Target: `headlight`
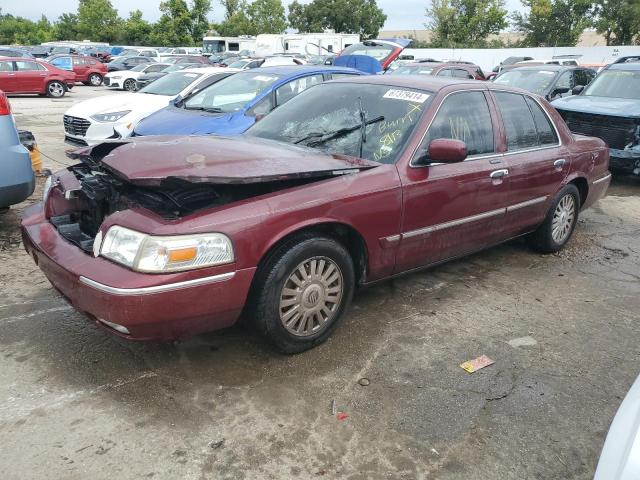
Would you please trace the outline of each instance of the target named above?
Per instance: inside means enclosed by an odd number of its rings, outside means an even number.
[[[119,226],[112,226],[107,232],[102,243],[96,250],[102,256],[141,272],[157,273],[186,270],[234,262],[233,248],[229,238],[223,234],[213,233],[190,235],[166,236],[151,236]]]
[[[123,77],[120,75],[113,75],[115,76],[110,76],[111,79],[119,79]]]
[[[90,117],[99,122],[113,122],[118,120],[122,118],[132,111],[129,110],[127,111],[116,112],[101,114],[97,114]]]
[[[53,175],[49,175],[46,180],[43,187],[43,193],[42,202],[46,202],[53,184]]]

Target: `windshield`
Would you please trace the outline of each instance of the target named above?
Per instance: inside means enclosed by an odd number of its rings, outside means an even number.
[[[435,67],[423,66],[419,66],[416,65],[412,66],[401,66],[390,72],[390,74],[397,75],[430,75],[434,68]]]
[[[192,64],[188,64],[184,63],[185,64],[175,64],[162,69],[163,72],[173,72],[182,70],[186,68],[192,68],[193,66]]]
[[[252,60],[239,60],[228,65],[229,68],[236,68],[240,69],[246,66]]]
[[[370,41],[371,42],[360,43],[352,45],[344,49],[341,53],[341,55],[364,55],[372,57],[382,63],[390,57],[397,48],[392,45]]]
[[[614,98],[640,99],[640,71],[620,70],[605,70],[598,75],[585,90],[583,95],[588,96],[594,96]]]
[[[203,40],[203,53],[220,53],[225,51],[225,40]]]
[[[315,86],[295,97],[265,117],[247,131],[249,135],[317,148],[329,153],[355,156],[383,163],[394,163],[404,148],[424,110],[428,107],[433,93],[414,89],[355,83],[329,83]]]
[[[189,72],[174,72],[161,77],[140,90],[140,93],[171,96],[177,95],[188,86],[201,76],[201,74]]]
[[[189,109],[194,109],[211,110],[223,113],[233,112],[240,109],[279,79],[279,75],[271,74],[248,72],[243,72],[224,79],[206,88],[187,100],[184,104],[184,108]]]
[[[503,73],[495,78],[494,83],[499,84],[507,85],[519,88],[538,94],[543,94],[548,88],[558,72],[546,70],[525,70],[515,69]]]

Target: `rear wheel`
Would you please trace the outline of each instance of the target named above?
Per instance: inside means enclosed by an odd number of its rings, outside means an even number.
[[[66,89],[63,83],[58,81],[52,81],[47,84],[46,88],[46,92],[47,96],[54,98],[60,98],[64,96]]]
[[[136,81],[132,79],[128,79],[124,81],[123,86],[124,90],[129,91],[135,91],[137,90]]]
[[[93,73],[89,75],[88,79],[89,83],[93,86],[99,86],[102,84],[103,80],[103,76],[97,73]]]
[[[272,253],[258,271],[249,303],[249,316],[258,329],[276,348],[285,353],[299,353],[324,342],[332,333],[350,303],[354,291],[355,277],[353,262],[347,250],[338,242],[330,238],[304,236],[285,243]]]
[[[580,195],[576,186],[572,184],[568,184],[560,190],[554,199],[545,219],[545,220],[529,238],[531,244],[535,249],[544,253],[551,253],[559,251],[564,247],[571,237],[577,223],[580,206]]]

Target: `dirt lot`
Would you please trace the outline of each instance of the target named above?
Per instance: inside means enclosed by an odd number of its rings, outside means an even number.
[[[640,329],[640,180],[617,179],[607,197],[583,215],[569,247],[559,255],[539,256],[517,241],[456,262],[360,291],[347,318],[327,344],[299,356],[281,356],[240,327],[173,344],[128,343],[96,328],[62,301],[20,246],[18,226],[21,205],[0,216],[0,439],[0,477],[4,479],[191,479],[336,478],[359,479],[591,479],[606,432],[618,405],[640,370]],[[18,126],[33,130],[45,154],[45,166],[55,169],[64,164],[61,115],[70,103],[106,90],[80,86],[66,99],[12,98]],[[483,353],[497,363],[470,376],[458,364]],[[342,420],[331,414],[331,400],[348,416]]]

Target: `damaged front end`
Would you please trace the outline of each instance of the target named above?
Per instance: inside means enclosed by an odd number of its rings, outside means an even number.
[[[630,129],[630,138],[628,144],[622,149],[610,147],[610,168],[614,170],[618,170],[634,174],[635,175],[640,175],[640,122]]]
[[[184,152],[173,170],[166,168],[169,163],[165,157],[155,164],[146,162],[146,171],[140,164],[146,160],[125,158],[127,162],[139,161],[139,165],[130,167],[130,172],[125,170],[120,149],[132,150],[134,142],[106,142],[98,145],[69,152],[67,156],[82,162],[67,168],[67,180],[56,201],[47,207],[49,221],[65,239],[89,253],[93,252],[93,243],[105,218],[118,211],[140,208],[148,210],[166,220],[176,220],[200,211],[349,173],[355,173],[375,165],[356,165],[352,160],[344,161],[341,169],[332,164],[330,169],[317,169],[309,171],[270,171],[261,176],[246,171],[244,177],[240,175],[225,176],[216,174],[215,162],[208,162],[206,155]],[[242,161],[231,170],[243,171]],[[185,171],[185,161],[190,162],[190,168]],[[160,167],[152,174],[147,174],[154,167]],[[219,155],[217,162],[224,163]]]

